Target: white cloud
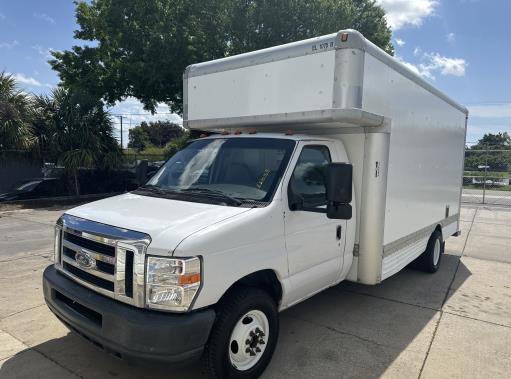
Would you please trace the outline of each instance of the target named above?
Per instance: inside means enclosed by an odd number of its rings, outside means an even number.
[[[470,117],[493,118],[511,118],[511,103],[496,103],[494,104],[477,104],[468,106]]]
[[[142,103],[135,98],[129,97],[125,101],[119,102],[109,110],[113,114],[122,114],[126,116],[134,127],[143,121],[151,121],[166,120],[182,124],[182,119],[179,115],[172,113],[167,105],[163,103],[159,103],[156,108],[156,112],[153,116],[150,112],[144,110]]]
[[[449,43],[454,43],[456,39],[456,37],[454,33],[451,32],[447,34],[446,38]]]
[[[386,18],[388,23],[394,31],[399,29],[406,25],[421,26],[425,18],[433,14],[438,4],[438,0],[376,0],[377,4],[383,7],[386,12]]]
[[[442,75],[464,76],[465,74],[468,63],[462,58],[454,58],[443,56],[438,53],[421,53],[420,49],[416,48],[414,52],[415,57],[420,55],[420,62],[416,64],[411,63],[398,56],[395,57],[403,64],[418,75],[431,80],[435,80],[435,73],[438,72]]]
[[[114,122],[114,127],[120,136],[120,121],[118,115],[123,115],[123,143],[126,148],[128,142],[129,130],[130,129],[138,125],[143,121],[149,122],[152,121],[169,121],[177,124],[182,125],[182,119],[178,114],[172,113],[167,105],[162,103],[158,104],[155,115],[153,115],[149,112],[144,110],[142,104],[136,99],[132,97],[118,103],[110,109],[110,113],[116,116],[113,118]]]
[[[51,48],[44,48],[40,45],[37,44],[37,45],[32,46],[32,49],[36,51],[38,54],[42,56],[46,59],[52,59],[53,57],[50,53],[54,50]]]
[[[465,74],[467,64],[465,60],[461,58],[451,58],[442,56],[438,53],[433,53],[429,54],[426,54],[426,59],[429,59],[431,63],[427,66],[430,71],[439,70],[442,75],[464,76]]]
[[[399,46],[403,46],[407,43],[405,41],[399,38],[396,38],[395,40],[397,45]]]
[[[421,77],[433,80],[435,79],[430,70],[429,70],[422,64],[420,64],[416,65],[406,61],[402,58],[396,55],[396,59],[404,65],[413,72]]]
[[[415,47],[413,51],[413,55],[416,56],[417,56],[421,53],[421,49],[419,47]]]
[[[40,86],[42,85],[39,81],[34,78],[30,77],[20,73],[16,73],[18,74],[12,74],[13,78],[18,82],[29,86]]]
[[[481,138],[484,134],[489,133],[507,132],[511,134],[511,102],[502,102],[498,103],[475,103],[467,105],[469,111],[469,115],[467,133],[467,141],[474,142]]]
[[[45,13],[34,13],[34,15],[33,16],[38,19],[42,20],[51,24],[56,24],[55,20],[51,17]]]
[[[11,41],[13,42],[0,42],[0,49],[4,48],[9,49],[13,48],[14,47],[19,45],[19,42],[16,40]]]

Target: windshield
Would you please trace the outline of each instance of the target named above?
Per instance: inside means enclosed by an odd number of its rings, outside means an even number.
[[[190,196],[217,197],[231,200],[232,205],[240,205],[240,202],[269,202],[272,197],[293,150],[295,142],[287,139],[261,138],[214,138],[194,141],[170,158],[143,188],[171,191]]]

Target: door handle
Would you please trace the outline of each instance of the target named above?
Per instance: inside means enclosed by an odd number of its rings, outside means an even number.
[[[339,240],[341,239],[342,235],[342,227],[340,224],[338,227],[337,225],[336,232],[336,239]]]

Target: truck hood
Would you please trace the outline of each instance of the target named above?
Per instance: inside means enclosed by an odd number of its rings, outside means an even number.
[[[145,233],[150,235],[152,240],[149,252],[155,254],[167,254],[175,249],[182,240],[194,233],[207,227],[250,210],[250,208],[241,208],[151,197],[128,193],[86,204],[72,209],[66,212],[67,214],[97,222]]]

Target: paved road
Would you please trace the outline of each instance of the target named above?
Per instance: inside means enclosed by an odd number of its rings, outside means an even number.
[[[406,269],[378,286],[365,286],[348,283],[342,283],[283,313],[281,320],[281,333],[275,357],[265,374],[264,378],[312,377],[339,378],[343,377],[364,378],[386,377],[399,378],[485,378],[508,377],[511,370],[511,209],[463,208],[463,237],[449,239],[441,270],[433,276]],[[51,263],[52,226],[62,209],[0,212],[0,289],[0,362],[0,378],[24,378],[33,377],[56,378],[183,378],[202,378],[203,374],[198,366],[179,369],[131,367],[101,351],[65,329],[45,307],[41,292],[41,275],[44,267]]]
[[[489,189],[485,191],[484,198],[485,204],[500,205],[511,205],[511,191],[495,190]],[[466,203],[483,203],[483,190],[475,189],[463,189],[462,201]]]

